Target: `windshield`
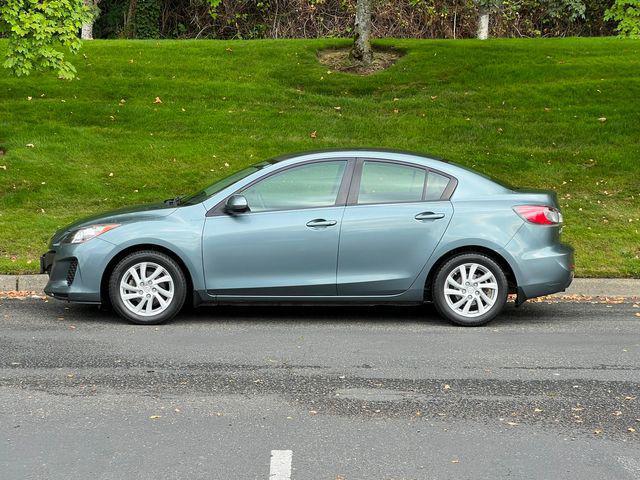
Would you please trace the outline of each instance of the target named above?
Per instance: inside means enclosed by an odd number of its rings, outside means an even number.
[[[228,187],[234,183],[256,172],[270,164],[269,162],[263,162],[251,166],[232,174],[193,194],[180,199],[180,205],[193,205],[199,203]]]

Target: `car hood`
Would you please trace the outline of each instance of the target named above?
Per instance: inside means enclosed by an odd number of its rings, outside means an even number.
[[[50,246],[58,244],[65,235],[74,230],[90,225],[102,223],[119,223],[132,222],[144,219],[159,218],[167,216],[175,211],[177,207],[167,205],[162,202],[158,203],[127,207],[90,216],[83,218],[56,231],[50,242]]]

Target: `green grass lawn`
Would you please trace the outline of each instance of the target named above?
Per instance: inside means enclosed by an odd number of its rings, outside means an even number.
[[[239,41],[97,41],[87,43],[75,60],[79,79],[68,83],[43,74],[16,80],[0,69],[0,147],[6,151],[0,158],[0,273],[36,272],[39,257],[54,230],[79,217],[125,205],[148,202],[199,189],[227,173],[263,159],[285,153],[329,147],[375,146],[411,150],[441,156],[516,185],[557,190],[566,219],[564,238],[577,249],[577,274],[581,276],[640,276],[640,41],[590,38],[474,41],[385,40],[378,43],[403,50],[406,54],[390,69],[365,77],[333,72],[316,61],[317,50],[349,44],[345,40]]]

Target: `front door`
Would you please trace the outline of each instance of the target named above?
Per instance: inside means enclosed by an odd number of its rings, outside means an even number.
[[[344,199],[338,199],[348,160],[326,160],[286,168],[254,183],[239,193],[247,197],[250,212],[232,216],[225,214],[206,218],[203,236],[203,255],[207,292],[222,299],[226,296],[336,296],[336,277],[339,234],[344,208]]]
[[[449,181],[448,177],[418,166],[382,161],[365,160],[355,174],[349,203],[342,220],[338,269],[338,294],[344,296],[396,295],[409,289],[440,241],[451,218],[453,210],[449,201],[440,200]]]

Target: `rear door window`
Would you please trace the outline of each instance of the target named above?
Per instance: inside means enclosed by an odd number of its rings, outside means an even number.
[[[361,176],[358,195],[358,204],[416,202],[422,200],[427,174],[425,169],[406,165],[384,162],[364,161]]]

